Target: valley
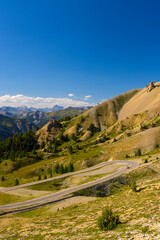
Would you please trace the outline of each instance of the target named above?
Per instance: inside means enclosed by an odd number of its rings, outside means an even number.
[[[104,102],[75,116],[67,116],[61,120],[51,119],[38,130],[15,135],[0,143],[1,156],[0,169],[1,180],[0,185],[0,209],[2,214],[0,222],[4,229],[0,233],[2,239],[7,239],[6,230],[11,232],[12,239],[28,237],[28,239],[43,239],[45,233],[49,239],[75,239],[80,236],[84,239],[104,239],[104,235],[111,239],[130,239],[136,236],[146,239],[159,239],[159,210],[160,150],[160,108],[159,101],[160,88],[156,87],[149,92],[145,89],[132,90]],[[97,218],[105,206],[111,206],[120,216],[120,225],[114,230],[105,233],[97,228]],[[47,235],[41,226],[45,223]],[[23,225],[28,226],[24,230]],[[145,208],[149,209],[147,214]],[[15,227],[10,228],[10,224]]]

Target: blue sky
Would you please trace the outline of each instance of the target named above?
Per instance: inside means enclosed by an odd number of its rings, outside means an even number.
[[[89,105],[93,103],[97,103],[134,88],[141,88],[151,81],[160,81],[160,0],[88,0],[55,0],[0,0],[0,105],[32,105],[36,104],[35,99],[42,102],[42,106],[45,100],[45,105],[54,103],[64,105]]]

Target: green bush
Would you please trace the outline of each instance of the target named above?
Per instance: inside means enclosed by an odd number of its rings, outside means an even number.
[[[5,179],[3,175],[1,178],[1,181],[4,181]]]
[[[15,186],[19,185],[19,180],[17,178],[15,181]]]
[[[70,165],[63,166],[63,164],[60,164],[60,165],[57,163],[54,168],[54,172],[58,174],[58,173],[63,174],[64,173],[73,172],[74,170],[74,165],[71,163],[68,164]]]
[[[135,192],[137,192],[137,188],[136,181],[134,179],[131,184],[131,189]]]
[[[68,148],[69,153],[72,155],[73,151],[73,149],[71,145],[69,145]]]
[[[138,156],[141,156],[142,154],[140,149],[139,148],[136,155]]]
[[[142,228],[142,233],[146,233],[149,229],[149,226],[146,226]]]
[[[59,167],[60,167],[58,163],[57,162],[54,168],[54,171],[57,175],[59,172]]]
[[[39,175],[38,178],[38,180],[41,180],[41,175]]]
[[[119,216],[113,213],[111,209],[111,208],[108,207],[106,208],[102,211],[102,215],[98,218],[98,225],[101,230],[105,230],[105,231],[114,229],[120,222],[119,220]]]

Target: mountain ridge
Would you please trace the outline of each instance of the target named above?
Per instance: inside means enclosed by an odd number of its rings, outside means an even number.
[[[26,119],[16,119],[2,115],[0,113],[0,140],[3,140],[11,136],[12,136],[17,133],[23,133],[27,131],[31,130],[35,131],[36,130],[36,126],[28,120]]]

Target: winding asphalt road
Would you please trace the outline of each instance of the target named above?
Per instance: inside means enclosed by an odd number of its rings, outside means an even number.
[[[42,180],[41,180],[34,182],[24,184],[12,187],[4,188],[0,189],[0,192],[6,192],[22,188],[31,186],[36,185],[43,183],[49,182],[53,180],[67,177],[90,171],[95,170],[99,168],[103,167],[109,164],[114,163],[112,162],[105,162],[98,164],[92,167],[86,168],[88,169],[84,169],[77,171],[68,173],[54,177]],[[115,160],[114,162],[116,162]]]
[[[119,176],[137,167],[138,167],[139,163],[134,161],[128,160],[127,161],[121,160],[116,160],[118,161],[113,161],[100,164],[88,169],[79,171],[69,174],[62,175],[51,179],[56,179],[61,177],[65,177],[65,175],[69,176],[74,175],[78,173],[85,172],[99,168],[104,166],[108,164],[113,164],[120,163],[127,164],[128,167],[121,168],[121,169],[114,173],[97,180],[74,187],[69,188],[44,196],[30,200],[11,204],[4,205],[0,205],[0,210],[2,214],[0,214],[0,215],[5,214],[5,211],[8,210],[10,211],[14,209],[16,211],[15,209],[19,209],[21,211],[25,210],[26,207],[31,207],[27,210],[30,210],[36,206],[41,206],[48,203],[56,201],[62,199],[69,194],[70,194],[77,191],[100,184],[107,181]],[[32,185],[24,184],[26,185],[21,185],[17,187],[19,187],[30,186]],[[42,181],[37,183],[48,182],[45,180]],[[16,187],[13,187],[9,189],[16,189]],[[32,183],[33,186],[36,183]]]

